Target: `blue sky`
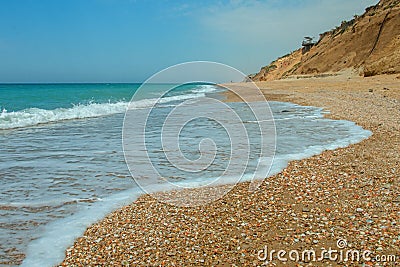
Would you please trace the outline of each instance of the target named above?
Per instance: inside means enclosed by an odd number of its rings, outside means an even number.
[[[230,65],[245,73],[257,72],[260,68],[276,58],[298,48],[304,36],[315,36],[340,24],[342,20],[351,19],[354,14],[362,14],[366,7],[377,3],[377,0],[291,0],[243,1],[239,0],[225,1],[107,0],[0,0],[0,82],[141,82],[153,74],[171,65],[187,61],[206,60],[219,62]]]

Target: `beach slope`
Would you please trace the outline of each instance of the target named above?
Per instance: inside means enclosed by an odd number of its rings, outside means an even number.
[[[112,265],[141,266],[256,266],[265,263],[263,252],[266,246],[270,250],[301,251],[313,249],[319,254],[322,248],[336,248],[339,240],[348,242],[344,249],[369,250],[375,255],[394,255],[400,252],[400,190],[399,186],[400,140],[400,77],[393,75],[376,76],[368,78],[342,75],[322,78],[284,80],[257,83],[268,100],[293,102],[299,104],[323,107],[331,113],[326,116],[336,119],[351,120],[374,133],[370,138],[348,147],[330,151],[299,161],[293,161],[280,173],[265,180],[261,187],[254,193],[249,192],[247,183],[239,184],[223,198],[209,205],[191,208],[182,208],[160,203],[150,195],[144,195],[130,205],[117,210],[89,228],[67,251],[62,266]],[[337,261],[326,259],[322,262],[314,262],[313,265],[338,265]],[[244,83],[238,85],[248,94],[253,94]],[[349,263],[356,266],[362,263],[373,264],[367,260]],[[227,95],[228,101],[237,101],[233,95]],[[286,266],[297,266],[295,262],[289,261]],[[279,266],[281,262],[275,258],[274,262]]]

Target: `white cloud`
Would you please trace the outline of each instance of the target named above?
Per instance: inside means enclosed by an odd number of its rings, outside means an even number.
[[[231,2],[212,7],[200,17],[200,22],[210,31],[222,35],[229,40],[243,42],[249,44],[256,42],[270,43],[275,42],[285,42],[300,38],[305,35],[313,35],[318,38],[318,34],[328,30],[339,24],[343,20],[352,18],[353,15],[363,13],[365,7],[377,3],[377,0],[350,1],[346,0],[329,0],[307,1],[297,1],[294,8],[287,4],[283,6],[282,2],[274,0],[266,2],[233,0]]]
[[[367,6],[376,4],[379,0],[360,0],[356,1],[340,0],[293,0],[289,1],[273,0],[260,1],[252,0],[248,1],[232,0],[227,3],[223,2],[204,9],[199,9],[197,18],[207,38],[213,40],[215,46],[225,63],[240,68],[243,72],[250,73],[258,71],[260,67],[283,55],[300,47],[304,36],[312,36],[318,39],[320,33],[327,31],[340,24],[342,20],[349,20],[356,14],[362,14]],[[219,45],[222,40],[223,46]]]

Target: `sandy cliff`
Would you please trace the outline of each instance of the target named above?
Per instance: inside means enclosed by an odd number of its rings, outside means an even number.
[[[400,0],[381,0],[377,5],[367,8],[364,14],[360,16],[356,16],[350,21],[343,21],[341,25],[330,31],[320,34],[320,38],[316,45],[312,47],[310,51],[303,53],[301,48],[285,56],[274,61],[269,65],[262,68],[252,79],[258,81],[280,79],[295,75],[317,75],[323,73],[331,73],[351,69],[363,76],[372,76],[380,74],[396,73],[400,73]]]

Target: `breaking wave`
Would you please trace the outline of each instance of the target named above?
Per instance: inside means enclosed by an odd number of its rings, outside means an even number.
[[[4,130],[28,127],[34,126],[42,124],[53,123],[68,120],[91,118],[100,117],[125,112],[127,108],[132,109],[139,109],[151,107],[156,104],[163,104],[181,100],[191,99],[205,96],[204,92],[198,92],[196,93],[186,94],[161,98],[155,98],[145,99],[129,103],[130,102],[123,101],[112,103],[97,103],[81,104],[75,105],[70,108],[59,108],[51,110],[36,108],[30,108],[19,111],[8,112],[4,109],[0,114],[0,130]]]

